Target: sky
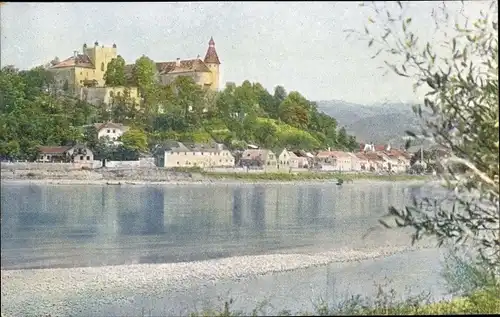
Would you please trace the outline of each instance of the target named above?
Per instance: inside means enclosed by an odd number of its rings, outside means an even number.
[[[245,80],[259,82],[271,92],[276,85],[283,85],[289,91],[298,91],[311,100],[342,100],[355,103],[368,104],[383,102],[413,102],[421,98],[413,93],[411,82],[392,75],[383,76],[383,61],[369,58],[376,52],[367,47],[367,42],[354,38],[346,39],[345,29],[362,29],[371,13],[351,2],[193,2],[173,3],[68,2],[64,3],[8,3],[0,7],[1,31],[1,66],[14,65],[22,70],[47,63],[56,56],[62,60],[72,55],[75,50],[81,51],[84,43],[91,45],[96,41],[105,46],[117,45],[118,52],[128,63],[132,63],[143,54],[156,61],[171,61],[177,58],[186,59],[205,55],[210,37],[213,36],[221,63],[221,86],[228,82],[239,84]],[[431,12],[440,2],[412,2],[406,13],[412,16],[414,28],[432,40],[432,21]],[[467,12],[476,12],[486,4],[482,1],[466,2]],[[454,13],[459,12],[460,2],[447,2]]]

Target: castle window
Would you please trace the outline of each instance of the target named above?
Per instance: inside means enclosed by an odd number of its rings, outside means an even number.
[[[101,71],[104,71],[105,67],[105,65],[103,61],[101,64]]]

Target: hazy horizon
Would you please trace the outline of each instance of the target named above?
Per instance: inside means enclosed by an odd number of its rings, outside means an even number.
[[[239,84],[245,80],[259,82],[270,91],[277,85],[282,85],[289,91],[298,91],[310,100],[337,100],[368,105],[383,102],[416,102],[419,98],[413,93],[411,82],[391,74],[382,78],[383,70],[378,69],[384,62],[372,60],[373,51],[369,50],[366,42],[345,39],[345,29],[362,27],[368,19],[367,13],[359,8],[358,3],[336,2],[291,2],[283,4],[272,2],[240,2],[134,3],[9,3],[1,7],[2,46],[1,64],[25,69],[45,64],[57,56],[62,60],[68,58],[76,50],[81,52],[83,44],[93,45],[96,40],[102,45],[111,46],[114,42],[118,48],[118,52],[128,63],[132,63],[143,54],[156,61],[195,58],[198,54],[203,58],[207,49],[209,38],[213,36],[221,63],[221,88],[228,82]],[[414,2],[409,8],[415,24],[422,25],[422,32],[427,32],[427,25],[432,22],[429,12],[440,2]],[[474,9],[485,2],[479,2],[467,4]],[[453,1],[450,6],[458,7]]]

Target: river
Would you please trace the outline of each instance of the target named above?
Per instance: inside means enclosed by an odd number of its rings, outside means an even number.
[[[69,274],[77,268],[92,267],[92,274],[100,274],[110,266],[142,268],[148,265],[169,263],[169,271],[193,263],[183,275],[186,279],[202,265],[230,267],[233,258],[251,262],[258,274],[236,276],[220,274],[215,279],[205,274],[182,283],[164,294],[152,296],[148,293],[130,288],[121,291],[126,302],[81,303],[81,297],[89,291],[83,285],[77,290],[64,289],[64,304],[67,315],[108,315],[139,314],[144,309],[152,314],[168,314],[173,315],[211,305],[219,305],[218,298],[234,298],[236,309],[250,310],[262,300],[270,300],[274,309],[311,310],[311,301],[360,293],[369,295],[375,284],[387,277],[398,292],[411,285],[414,291],[431,290],[434,296],[445,294],[439,278],[440,253],[433,249],[391,254],[391,248],[404,248],[410,243],[407,232],[380,230],[363,237],[391,205],[400,208],[410,202],[410,194],[419,191],[419,186],[401,182],[357,182],[340,186],[329,183],[305,184],[230,185],[216,184],[167,185],[163,186],[35,185],[27,183],[2,183],[1,263],[2,271],[2,298],[9,297],[11,301],[2,300],[2,310],[24,314],[50,313],[52,308],[47,305],[47,311],[40,311],[40,305],[27,305],[27,292],[23,299],[14,295],[29,286],[28,274],[42,275]],[[265,259],[278,255],[293,255],[297,257],[290,271],[280,273],[275,269],[262,269],[251,259]],[[387,256],[376,259],[364,259],[359,250],[378,250]],[[359,255],[356,262],[346,262],[355,252]],[[55,299],[44,293],[46,304]],[[329,265],[313,266],[318,262],[327,261]],[[44,297],[32,290],[33,298]],[[120,286],[112,290],[121,293]],[[275,259],[268,265],[276,265]]]

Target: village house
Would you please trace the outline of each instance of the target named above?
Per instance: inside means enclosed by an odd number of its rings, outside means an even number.
[[[88,148],[82,145],[77,145],[73,146],[43,146],[39,147],[39,154],[36,162],[47,163],[70,163],[68,162],[77,163],[93,163],[94,159],[93,152]]]
[[[242,154],[240,161],[240,165],[246,167],[255,167],[269,169],[273,169],[277,168],[278,164],[277,158],[275,154],[271,150],[263,149],[246,149]]]
[[[292,152],[295,156],[295,158],[293,158],[294,163],[294,166],[296,161],[296,164],[297,168],[309,168],[313,166],[314,156],[310,153],[303,151],[297,151]]]
[[[297,151],[289,151],[285,148],[281,153],[278,158],[278,169],[290,168],[295,169],[303,168],[307,168],[311,165],[309,163],[309,159],[305,152]]]
[[[339,151],[320,151],[316,156],[319,164],[320,164],[322,169],[325,170],[339,171],[340,172],[352,171],[352,157],[348,153]]]
[[[354,154],[357,158],[358,165],[359,167],[359,171],[370,171],[370,165],[369,161],[367,157],[364,153],[360,152]]]
[[[410,167],[410,157],[409,153],[404,153],[403,151],[397,150],[392,150],[384,152],[392,161],[391,170],[393,172],[399,173],[403,173],[407,171]]]
[[[333,170],[335,169],[336,159],[331,151],[321,151],[316,154],[316,162],[318,167],[323,170]]]
[[[378,154],[374,152],[366,152],[362,154],[366,157],[368,161],[368,171],[376,172],[383,171],[388,169],[387,162]]]
[[[234,167],[235,161],[234,157],[228,149],[222,144],[209,145],[193,144],[185,144],[175,141],[169,141],[158,147],[155,151],[154,157],[156,166],[168,168],[179,167],[199,167],[203,168],[218,167]]]
[[[344,152],[347,154],[351,157],[351,171],[359,172],[361,171],[361,167],[360,162],[357,156],[353,153],[349,152]]]
[[[293,165],[297,165],[297,161],[292,159],[297,157],[296,156],[293,152],[288,151],[285,147],[281,152],[278,157],[277,167],[278,169],[282,169],[297,168]]]
[[[377,155],[384,160],[385,164],[384,166],[384,170],[392,172],[395,172],[396,167],[397,169],[398,162],[397,158],[396,158],[388,153],[386,152],[381,151],[377,152]]]
[[[119,123],[107,122],[105,123],[95,123],[94,126],[96,128],[97,134],[98,139],[105,137],[108,137],[111,141],[115,141],[119,139],[123,134],[129,130],[129,127]]]

